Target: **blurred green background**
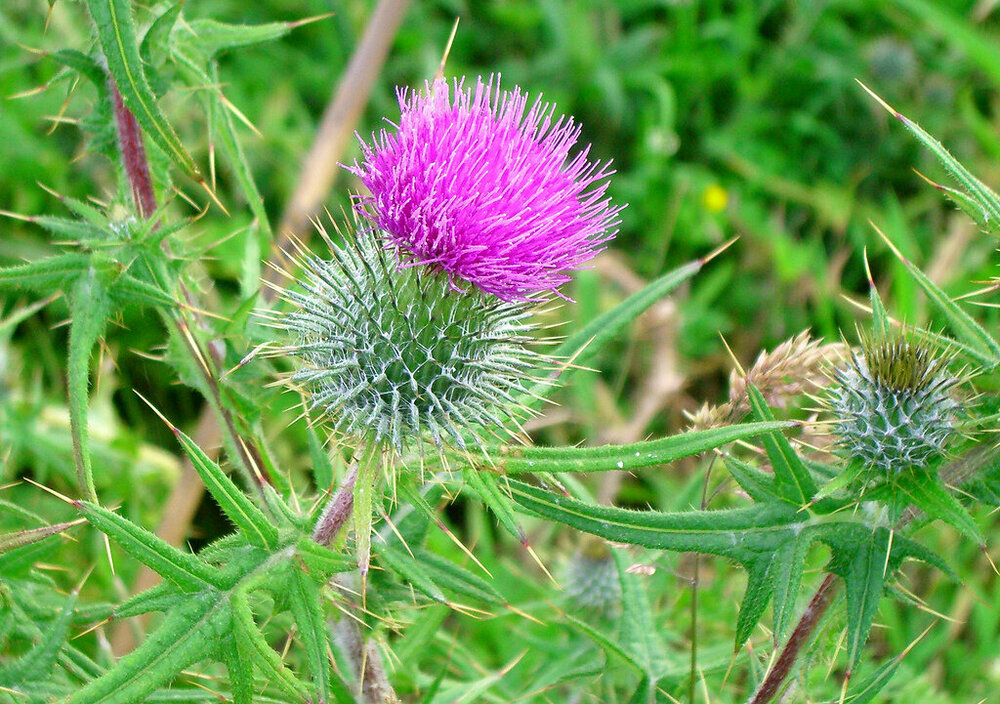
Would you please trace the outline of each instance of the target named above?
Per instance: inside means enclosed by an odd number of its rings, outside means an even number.
[[[612,249],[570,291],[577,301],[554,314],[569,330],[649,280],[739,235],[740,239],[687,286],[636,324],[629,338],[602,354],[597,373],[579,376],[536,430],[539,441],[624,441],[676,431],[686,424],[683,412],[725,397],[731,360],[722,337],[743,364],[806,328],[827,339],[852,338],[859,311],[848,301],[866,296],[863,249],[892,314],[911,323],[932,325],[920,294],[871,227],[872,221],[952,296],[967,293],[995,273],[993,245],[914,171],[944,182],[939,165],[859,87],[860,80],[943,142],[973,172],[990,185],[1000,184],[1000,10],[992,0],[758,0],[566,0],[448,1],[412,3],[357,130],[364,136],[398,115],[394,86],[418,86],[435,74],[456,17],[461,21],[445,70],[447,76],[502,74],[504,83],[538,93],[581,122],[594,158],[615,160],[611,197],[628,205]],[[112,164],[92,152],[77,121],[95,120],[93,88],[61,82],[37,93],[59,70],[44,52],[69,47],[85,50],[94,42],[81,3],[7,0],[0,9],[0,209],[25,216],[61,211],[49,190],[79,198],[114,199],[118,189]],[[185,15],[251,24],[334,13],[275,42],[227,53],[219,63],[223,92],[260,132],[242,129],[243,145],[274,225],[282,215],[321,114],[365,27],[374,2],[204,0],[186,3]],[[154,526],[178,466],[171,436],[131,391],[137,389],[182,428],[194,424],[201,400],[143,355],[158,355],[163,329],[137,316],[109,332],[92,414],[107,503],[119,502],[144,525]],[[940,624],[913,650],[886,701],[975,702],[1000,689],[1000,600],[995,577],[977,551],[943,530],[939,547],[954,558],[967,587],[915,570],[912,587],[937,610],[962,622]],[[65,307],[59,301],[4,332],[0,354],[0,450],[6,482],[24,474],[68,492],[74,486],[64,396]],[[495,701],[602,701],[596,674],[580,664],[581,689],[543,691],[547,647],[567,666],[595,649],[580,638],[511,619],[473,623],[451,616],[447,631],[469,661],[493,672],[528,648],[520,663],[485,689]],[[202,282],[228,316],[238,310],[249,239],[256,236],[231,174],[220,166],[217,189],[231,214],[212,208],[184,234],[196,243],[214,243]],[[552,597],[531,564],[518,560],[478,507],[459,505],[450,516],[519,599],[540,605]],[[647,581],[657,620],[679,654],[686,646],[689,566],[680,557],[649,556],[661,568]],[[701,640],[709,645],[729,642],[742,576],[720,563],[702,575]],[[699,487],[694,466],[629,480],[612,490],[619,502],[681,509]],[[900,651],[934,619],[885,599],[871,650],[874,664]],[[165,110],[200,163],[208,163],[210,142],[199,104],[190,91],[173,90],[162,98]],[[29,222],[7,217],[0,222],[0,264],[37,259],[55,250],[53,241]],[[275,398],[269,437],[277,454],[301,465],[302,434],[284,432],[293,400]],[[577,546],[577,538],[542,528],[535,539],[545,561],[558,567]],[[821,659],[807,683],[815,697],[836,697],[840,687]],[[212,504],[202,505],[192,535],[199,543],[224,529]],[[710,673],[708,701],[729,701],[745,682]],[[326,201],[332,213],[348,206],[348,192],[358,185],[344,174]],[[36,489],[12,489],[26,506],[44,503]],[[140,26],[168,5],[158,2],[138,10]],[[406,652],[432,663],[447,645],[439,641],[426,653]],[[994,330],[998,316],[983,308],[983,321]],[[4,301],[3,314],[32,300]],[[520,642],[508,642],[511,627],[522,629]],[[190,216],[193,210],[178,200],[175,212]],[[980,513],[996,537],[996,518]],[[358,156],[353,142],[343,160]]]

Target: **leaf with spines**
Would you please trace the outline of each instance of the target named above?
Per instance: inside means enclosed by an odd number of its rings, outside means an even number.
[[[797,506],[803,506],[809,502],[817,492],[817,487],[807,467],[786,438],[780,432],[770,432],[761,438],[774,472],[776,487],[784,499]],[[759,422],[774,422],[774,417],[759,390],[752,384],[747,384],[748,397],[753,414]]]
[[[133,114],[147,134],[185,173],[199,182],[203,182],[199,169],[157,104],[157,99],[146,78],[140,54],[132,12],[132,4],[126,0],[86,0],[97,31],[98,39],[107,62],[108,69],[120,92],[124,103]]]
[[[0,665],[0,691],[12,691],[19,694],[32,695],[35,684],[46,681],[50,675],[61,650],[68,639],[68,633],[77,599],[77,592],[73,591],[66,599],[61,610],[41,640],[30,651],[18,658]]]

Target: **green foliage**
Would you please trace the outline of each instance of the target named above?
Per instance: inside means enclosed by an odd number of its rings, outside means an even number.
[[[597,158],[615,158],[614,199],[629,203],[615,254],[577,280],[573,303],[532,313],[565,337],[544,348],[559,371],[506,395],[540,417],[496,432],[480,452],[404,453],[383,494],[381,460],[304,421],[298,397],[271,388],[295,367],[277,355],[253,356],[277,344],[265,322],[288,313],[262,295],[259,281],[277,234],[271,222],[287,200],[330,85],[342,77],[374,2],[348,2],[320,23],[298,18],[327,11],[323,4],[152,3],[92,0],[52,5],[51,24],[33,8],[0,9],[0,82],[5,143],[0,283],[0,702],[367,702],[383,677],[403,702],[683,701],[700,681],[714,702],[746,701],[788,641],[819,578],[830,573],[841,591],[800,654],[785,697],[827,701],[975,701],[992,693],[1000,608],[985,555],[997,530],[986,512],[1000,498],[1000,466],[988,430],[1000,411],[996,311],[965,302],[972,284],[994,273],[991,238],[958,240],[963,254],[941,270],[937,234],[959,229],[965,215],[989,235],[1000,236],[1000,199],[989,186],[1000,147],[989,106],[999,82],[988,20],[923,0],[888,4],[548,2],[412,4],[357,130],[363,135],[395,117],[393,85],[415,85],[434,74],[455,16],[462,15],[446,74],[501,73],[578,117]],[[934,368],[974,369],[960,391],[975,399],[947,452],[859,493],[847,459],[830,454],[805,398],[781,392],[786,380],[747,373],[739,400],[752,414],[744,423],[688,430],[678,411],[720,397],[729,363],[719,332],[741,361],[808,326],[831,340],[856,320],[850,300],[867,292],[872,334],[881,340],[903,322]],[[122,158],[112,84],[142,130],[157,212],[144,219]],[[858,76],[927,124],[927,130],[877,99],[906,130],[885,130],[854,80]],[[177,483],[208,489],[192,527],[166,498]],[[353,497],[355,521],[336,525],[328,545],[312,537],[332,503]],[[941,166],[956,184],[924,189],[909,169]],[[916,601],[968,621],[921,636],[933,620]],[[114,658],[105,643],[131,627],[138,645]],[[186,524],[177,547],[152,529],[173,520]],[[143,566],[159,576],[160,584],[133,594]],[[912,392],[914,376],[875,373]],[[360,460],[356,490],[339,489]],[[600,589],[599,609],[576,588]],[[446,358],[440,339],[416,340]],[[878,241],[867,232],[869,218],[887,232]],[[214,419],[221,435],[204,434],[204,418]],[[743,239],[710,264],[725,240]],[[347,204],[351,181],[330,202]],[[582,560],[594,540],[601,560]]]

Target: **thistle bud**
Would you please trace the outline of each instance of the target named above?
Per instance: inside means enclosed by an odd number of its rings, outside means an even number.
[[[478,429],[485,428],[494,433],[505,426],[543,357],[527,347],[532,329],[527,304],[506,302],[475,290],[458,292],[443,272],[420,266],[402,266],[395,249],[382,247],[372,232],[363,228],[343,246],[330,243],[331,260],[306,256],[299,263],[305,273],[301,291],[286,291],[284,296],[298,308],[280,322],[292,336],[294,344],[282,351],[300,358],[305,363],[291,378],[305,388],[311,408],[325,410],[335,431],[401,452],[425,434],[440,448],[446,443],[465,448],[470,440],[479,445]]]
[[[891,479],[905,470],[923,470],[943,454],[956,432],[955,424],[959,408],[951,392],[959,380],[948,372],[949,355],[941,356],[924,343],[895,334],[879,338],[861,336],[861,357],[853,353],[851,363],[833,373],[835,384],[831,387],[827,400],[829,408],[838,421],[835,430],[843,455],[860,465],[869,483]]]
[[[606,613],[616,608],[621,600],[621,585],[616,563],[611,554],[609,546],[602,540],[588,536],[585,542],[573,555],[566,566],[564,577],[565,593],[575,607],[588,610],[598,611]]]

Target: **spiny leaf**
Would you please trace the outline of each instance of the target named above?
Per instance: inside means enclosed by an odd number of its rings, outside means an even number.
[[[890,532],[883,528],[878,528],[868,540],[855,544],[853,556],[847,561],[845,574],[847,609],[847,647],[848,671],[853,670],[860,658],[863,646],[867,639],[885,585]]]
[[[0,667],[0,687],[31,693],[31,689],[24,686],[29,683],[43,681],[48,677],[60,651],[66,642],[69,628],[72,619],[78,593],[74,591],[67,598],[62,608],[41,641],[27,653],[19,658]]]
[[[403,549],[380,543],[373,543],[373,552],[391,570],[407,581],[415,588],[430,598],[440,603],[449,603],[444,594],[425,569],[421,563]]]
[[[502,489],[496,476],[488,472],[469,467],[463,469],[463,477],[478,495],[506,530],[524,544],[526,543],[526,534],[514,514],[513,506],[509,497]]]
[[[773,469],[778,490],[782,493],[784,499],[797,506],[803,506],[818,492],[815,482],[804,463],[786,438],[778,432],[773,432],[763,436],[762,441]],[[762,422],[774,421],[774,417],[759,390],[752,384],[747,384],[747,392],[751,408],[755,417]]]
[[[0,534],[0,553],[5,553],[14,549],[40,541],[69,529],[74,526],[79,525],[81,521],[59,523],[34,529],[28,529],[10,533]]]
[[[627,572],[628,560],[620,551],[612,551],[611,555],[615,561],[622,590],[622,613],[620,621],[620,641],[629,652],[635,663],[639,665],[643,674],[654,681],[660,677],[666,669],[667,655],[665,645],[654,622],[648,596],[636,576]]]
[[[202,181],[198,167],[157,105],[156,98],[145,75],[137,41],[131,5],[127,0],[86,0],[97,30],[98,38],[110,72],[122,96],[124,102],[143,128],[169,157],[192,178]]]
[[[747,584],[744,596],[741,602],[737,622],[734,651],[739,651],[749,638],[762,616],[765,609],[770,601],[775,588],[775,580],[772,574],[775,561],[773,557],[763,556],[747,564]]]
[[[179,2],[165,9],[153,22],[145,33],[141,41],[139,51],[142,61],[147,64],[152,64],[152,58],[153,50],[165,48],[171,32],[174,27],[183,6],[183,2]]]
[[[945,316],[956,335],[974,349],[979,357],[985,360],[988,366],[995,366],[1000,363],[1000,345],[967,313],[935,284],[914,264],[907,259],[884,234],[878,231],[897,258],[904,264],[910,274],[927,295],[930,300]]]
[[[436,584],[444,588],[472,599],[498,605],[508,602],[493,584],[455,563],[418,546],[411,547],[414,557]]]
[[[224,23],[209,19],[200,19],[187,21],[184,34],[178,33],[176,41],[202,52],[210,59],[223,50],[279,39],[304,22],[276,22],[253,25],[240,25]]]
[[[266,640],[254,621],[249,605],[244,597],[239,596],[232,598],[233,622],[233,634],[235,639],[242,641],[249,647],[252,659],[258,670],[268,679],[276,682],[284,691],[295,699],[305,701],[309,695],[307,686],[298,680],[284,664],[280,656]]]
[[[291,569],[289,600],[301,640],[306,652],[318,701],[323,702],[327,701],[327,694],[333,694],[336,701],[345,704],[354,704],[354,699],[346,685],[331,669],[328,653],[328,637],[324,619],[319,586],[300,570]]]
[[[777,490],[775,480],[773,476],[735,458],[727,454],[723,458],[725,465],[730,473],[740,486],[754,501],[764,503],[782,499]]]
[[[132,596],[114,608],[113,616],[117,619],[124,619],[155,611],[167,613],[187,598],[184,592],[179,591],[176,585],[168,580]]]
[[[753,562],[762,554],[770,553],[795,536],[805,527],[808,517],[786,503],[759,504],[737,509],[664,513],[653,511],[640,511],[595,505],[558,495],[512,479],[510,485],[513,499],[531,513],[613,541],[681,552],[700,552],[728,557],[743,563]]]
[[[32,290],[42,293],[49,293],[63,288],[87,272],[90,266],[89,259],[86,255],[74,253],[52,256],[40,261],[26,264],[0,268],[0,291]]]
[[[218,647],[220,640],[230,637],[230,611],[226,602],[211,599],[203,598],[190,598],[169,613],[161,625],[134,651],[120,660],[104,675],[92,681],[69,697],[65,704],[135,704],[171,680],[181,671],[206,657]]]
[[[90,357],[94,346],[105,328],[111,307],[110,300],[106,289],[99,279],[92,268],[76,282],[70,297],[71,320],[67,366],[69,405],[74,457],[80,490],[89,501],[97,501],[89,449],[87,415],[89,396]]]
[[[774,643],[781,643],[794,613],[806,557],[812,541],[812,530],[808,527],[794,540],[788,542],[775,553],[769,575],[774,584],[773,602],[774,624]]]
[[[113,512],[89,502],[76,502],[79,508],[90,523],[114,540],[129,554],[183,590],[188,591],[200,591],[213,587],[221,587],[220,573],[194,555],[182,552],[155,535]]]
[[[965,536],[975,541],[980,546],[984,545],[984,538],[979,528],[964,506],[950,493],[937,476],[927,472],[915,471],[901,479],[894,485],[902,492],[919,508],[931,517],[945,521],[956,528]]]
[[[732,442],[792,427],[795,423],[782,421],[771,421],[760,423],[750,423],[681,433],[656,440],[639,442],[621,446],[608,445],[596,447],[532,447],[505,449],[491,453],[500,471],[510,474],[544,472],[591,472],[638,469],[663,464],[702,453]]]
[[[209,491],[227,517],[241,530],[250,542],[261,547],[271,549],[276,548],[278,541],[278,532],[267,517],[236,485],[217,463],[210,459],[193,440],[181,431],[171,426],[188,457]]]

